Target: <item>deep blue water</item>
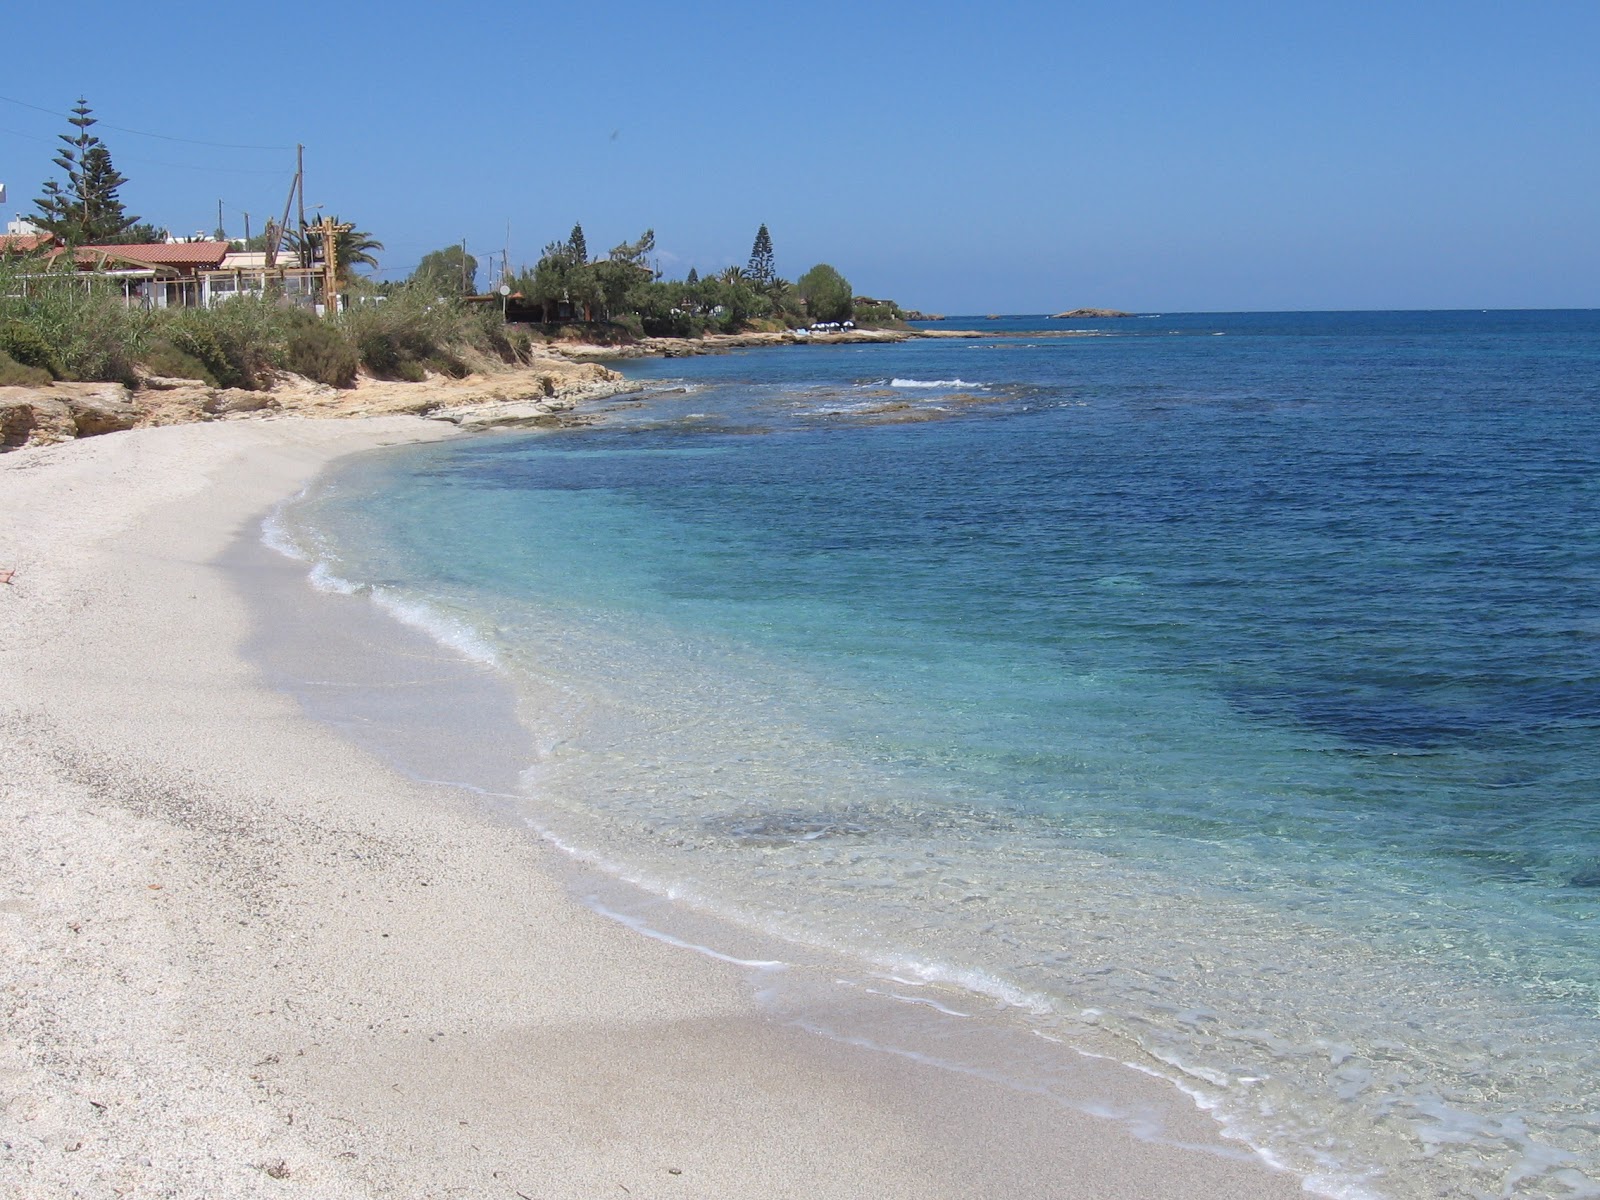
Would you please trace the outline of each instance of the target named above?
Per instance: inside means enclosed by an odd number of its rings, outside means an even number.
[[[966,318],[943,323],[1007,336],[854,347],[796,347],[627,366],[661,391],[609,404],[594,427],[412,447],[349,464],[289,515],[297,536],[340,578],[367,584],[491,652],[524,689],[545,750],[529,787],[574,839],[768,930],[876,956],[897,955],[1047,999],[1060,1023],[1083,1015],[1213,1097],[1239,1133],[1334,1185],[1398,1195],[1600,1195],[1600,1085],[1600,314],[1596,312],[1172,314],[1101,322]]]

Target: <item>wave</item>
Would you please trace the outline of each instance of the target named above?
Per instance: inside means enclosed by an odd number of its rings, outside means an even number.
[[[282,556],[298,561],[309,561],[309,557],[289,533],[283,522],[284,509],[304,497],[307,490],[302,490],[275,506],[261,522],[261,543]]]
[[[498,666],[499,658],[494,649],[466,624],[444,615],[432,606],[422,601],[401,597],[386,589],[374,588],[370,596],[376,604],[398,620],[429,635],[433,640],[471,660],[490,666]]]
[[[260,541],[266,547],[294,561],[307,564],[307,583],[318,592],[350,596],[366,594],[371,601],[401,623],[423,632],[439,644],[471,660],[490,666],[499,666],[499,654],[466,623],[447,616],[425,601],[401,596],[390,589],[354,582],[336,573],[327,560],[307,550],[301,541],[290,533],[284,519],[284,511],[307,493],[303,491],[276,507],[262,520]]]
[[[959,378],[944,380],[923,380],[896,377],[892,379],[889,386],[896,388],[917,389],[952,388],[973,388],[982,389],[987,388],[987,384],[965,381]]]

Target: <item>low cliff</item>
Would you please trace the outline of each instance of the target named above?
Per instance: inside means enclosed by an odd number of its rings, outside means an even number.
[[[215,388],[190,380],[152,377],[135,390],[116,383],[57,383],[43,387],[0,387],[0,451],[142,427],[215,420],[259,418],[284,413],[333,418],[391,414],[415,414],[469,426],[530,423],[567,410],[582,400],[615,394],[631,387],[620,374],[597,363],[548,358],[526,366],[456,379],[438,377],[415,383],[361,379],[353,389],[337,389],[282,373],[270,387],[257,390]]]

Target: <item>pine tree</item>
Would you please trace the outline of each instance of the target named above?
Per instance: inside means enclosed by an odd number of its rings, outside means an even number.
[[[699,278],[696,268],[691,266],[685,281],[687,285],[692,286],[698,284]]]
[[[750,279],[759,284],[767,283],[776,277],[773,249],[767,226],[763,222],[757,233],[745,274]]]
[[[568,253],[576,265],[582,265],[588,261],[585,237],[580,223],[575,223],[567,242]]]
[[[43,184],[43,195],[35,201],[40,215],[34,219],[40,227],[74,245],[114,241],[140,220],[137,216],[128,216],[117,195],[118,188],[128,180],[114,168],[109,152],[99,138],[88,131],[96,121],[84,99],[80,98],[68,122],[77,129],[76,135],[58,134],[64,145],[52,161],[66,173],[66,186],[53,179]]]

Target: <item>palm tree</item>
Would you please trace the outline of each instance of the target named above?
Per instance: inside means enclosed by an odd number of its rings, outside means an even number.
[[[378,261],[371,252],[384,250],[384,244],[371,237],[368,232],[355,229],[353,225],[339,231],[335,236],[335,249],[337,257],[337,275],[341,282],[348,282],[354,266],[378,267]],[[289,243],[299,256],[303,265],[309,266],[322,261],[323,239],[314,226],[304,228],[287,236]],[[336,225],[344,225],[336,215],[333,220]]]

